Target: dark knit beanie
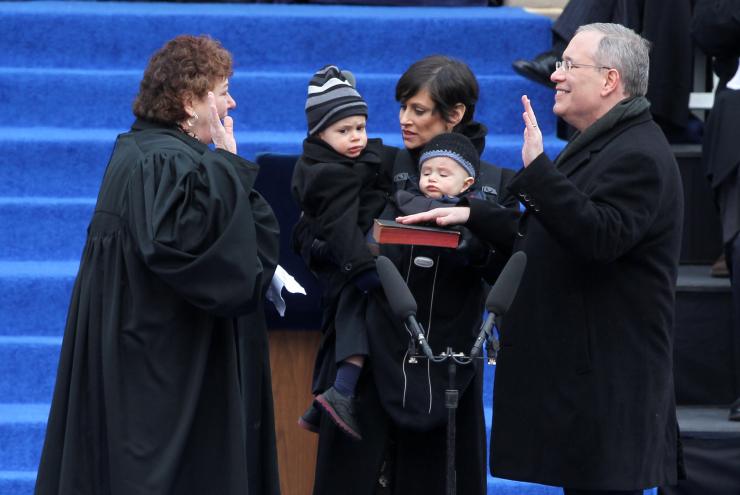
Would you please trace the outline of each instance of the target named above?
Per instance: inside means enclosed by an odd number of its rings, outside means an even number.
[[[354,77],[349,71],[341,71],[337,66],[327,65],[315,73],[309,83],[305,108],[309,135],[315,134],[341,119],[351,116],[362,115],[367,117],[368,113],[367,104],[355,88]]]
[[[419,163],[419,169],[424,162],[430,158],[444,156],[452,159],[465,169],[469,176],[475,179],[479,175],[480,167],[480,161],[478,153],[475,147],[470,140],[465,135],[458,133],[444,133],[438,135],[430,140],[424,147],[420,156]]]

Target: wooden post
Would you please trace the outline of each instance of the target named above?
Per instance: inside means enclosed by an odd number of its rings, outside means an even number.
[[[269,330],[269,336],[272,383],[275,411],[275,422],[281,490],[284,495],[311,495],[313,487],[317,442],[317,435],[306,431],[298,426],[297,420],[310,404],[312,400],[311,385],[313,366],[321,334],[315,330]]]

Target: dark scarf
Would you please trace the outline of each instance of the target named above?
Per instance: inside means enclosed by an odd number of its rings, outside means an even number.
[[[317,136],[313,135],[304,139],[303,146],[303,158],[310,162],[322,163],[340,163],[351,166],[358,162],[364,162],[376,164],[380,163],[381,159],[380,153],[382,146],[382,141],[377,138],[368,139],[366,147],[358,157],[354,158],[347,157],[337,152],[328,144]]]
[[[596,139],[602,135],[608,132],[620,123],[634,118],[646,111],[650,106],[649,100],[642,96],[637,97],[632,97],[621,101],[595,122],[582,132],[576,132],[574,136],[567,146],[561,152],[554,162],[556,166],[567,160],[569,158],[585,148]]]

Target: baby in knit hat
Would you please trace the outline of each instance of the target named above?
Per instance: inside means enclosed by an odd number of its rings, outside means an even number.
[[[299,419],[299,425],[311,431],[318,431],[321,412],[325,412],[342,432],[357,440],[362,439],[354,412],[354,393],[368,350],[364,313],[368,292],[380,287],[374,259],[366,241],[366,234],[385,205],[390,189],[390,183],[380,171],[383,146],[380,139],[368,139],[366,131],[368,106],[356,88],[353,74],[330,64],[316,72],[310,80],[305,108],[308,134],[303,143],[303,152],[294,169],[290,191],[302,210],[301,217],[293,230],[294,246],[300,246],[302,257],[323,285],[324,333],[334,332],[337,370],[335,382],[328,390],[313,390],[317,394],[312,405]]]
[[[475,195],[470,189],[477,179],[480,173],[480,161],[477,150],[469,138],[459,133],[442,133],[431,139],[422,149],[419,160],[419,176],[418,191],[412,191],[403,189],[395,192],[394,202],[401,214],[406,215],[426,211],[438,207],[456,205],[463,196],[470,194]]]

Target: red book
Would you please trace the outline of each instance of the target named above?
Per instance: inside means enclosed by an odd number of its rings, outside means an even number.
[[[394,221],[390,220],[375,219],[373,229],[373,238],[380,244],[394,244],[417,245],[451,248],[455,248],[459,245],[460,232],[443,228],[415,225],[410,225],[400,224]]]

